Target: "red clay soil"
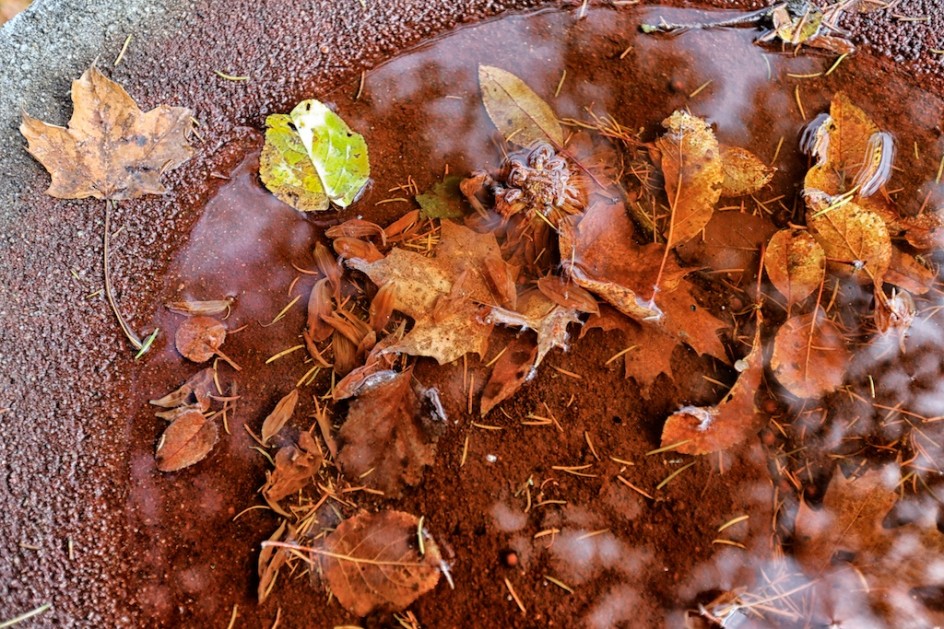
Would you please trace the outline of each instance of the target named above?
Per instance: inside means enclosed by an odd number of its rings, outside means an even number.
[[[0,621],[52,601],[36,626],[223,626],[238,605],[238,626],[270,626],[281,610],[282,627],[328,627],[359,622],[302,575],[282,579],[266,605],[256,604],[256,557],[278,520],[260,509],[232,518],[259,500],[267,462],[255,451],[241,424],[257,429],[267,409],[298,380],[298,362],[281,361],[263,371],[265,358],[291,344],[304,319],[298,308],[272,329],[255,326],[228,339],[226,349],[245,369],[228,375],[245,396],[215,452],[197,466],[168,476],[155,470],[152,451],[162,427],[145,402],[172,389],[196,370],[162,340],[142,362],[135,363],[99,293],[103,205],[90,200],[60,203],[42,195],[48,177],[37,167],[21,177],[23,213],[0,265],[3,351],[18,352],[23,369],[2,375],[0,455],[4,457]],[[478,96],[469,76],[439,74],[431,59],[422,90],[388,70],[355,101],[360,73],[459,24],[542,3],[429,3],[404,0],[338,8],[332,2],[301,10],[293,3],[207,2],[177,36],[159,41],[142,35],[112,74],[145,108],[162,102],[192,107],[200,124],[196,158],[166,178],[170,195],[119,205],[112,268],[119,302],[138,330],[177,325],[159,304],[179,296],[215,298],[218,290],[239,296],[231,327],[270,319],[286,302],[294,265],[310,266],[310,250],[323,228],[360,212],[382,224],[403,213],[395,204],[373,205],[411,175],[422,190],[434,181],[445,163],[460,174],[498,161],[482,112],[449,130],[426,125],[419,136],[411,132],[426,103],[457,95],[469,112]],[[650,489],[680,466],[674,456],[643,456],[659,444],[660,420],[683,404],[713,403],[720,394],[702,375],[729,382],[734,373],[676,349],[676,380],[663,380],[649,404],[640,404],[620,371],[603,363],[622,348],[620,339],[593,331],[566,353],[552,352],[536,379],[485,421],[504,431],[473,430],[465,404],[462,364],[417,367],[417,379],[440,390],[451,422],[422,485],[394,504],[420,516],[446,550],[457,590],[441,584],[411,608],[423,626],[633,626],[680,625],[680,613],[718,590],[746,583],[771,554],[774,489],[760,442],[723,457],[703,458],[650,501],[614,480],[619,473]],[[611,70],[629,42],[649,51],[660,42],[639,43],[631,28],[599,38],[616,17],[634,25],[634,7],[595,10],[581,23],[574,12],[534,18],[527,36],[516,41],[516,25],[506,20],[457,36],[469,67],[517,54],[523,75],[553,87],[565,67],[570,78],[559,113],[576,117],[592,102],[633,128],[652,128],[703,82],[690,59],[680,56],[654,68]],[[264,117],[314,95],[332,101],[369,140],[375,181],[356,209],[340,215],[304,218],[260,189],[255,175]],[[929,49],[943,47],[944,3],[918,0],[900,8],[903,16],[930,16],[930,22],[851,15],[847,21],[865,57],[829,79],[802,87],[810,111],[822,111],[834,90],[854,84],[863,103],[910,101],[898,111],[879,109],[882,125],[933,143],[941,137],[941,119],[912,86],[944,96],[944,65]],[[798,129],[798,112],[750,110],[745,132],[717,120],[733,141],[776,141],[778,125]],[[753,517],[732,535],[751,552],[713,544],[719,525],[747,510]],[[521,428],[517,419],[546,407],[567,429]],[[550,49],[562,36],[593,47],[575,46],[542,70],[540,39]],[[737,65],[736,46],[749,46],[750,33],[742,31],[729,51],[709,42],[702,51]],[[788,187],[804,166],[798,158],[786,156],[776,185]],[[576,534],[604,531],[585,540],[533,537],[552,527]],[[705,291],[700,297],[717,314],[742,307]],[[778,69],[803,72],[830,60],[799,58]],[[550,468],[593,464],[596,478],[573,476]],[[707,90],[703,101],[720,118],[725,110],[723,95]],[[620,98],[593,86],[607,67],[605,86],[632,85]],[[371,510],[392,504],[376,497],[357,496],[357,505]],[[219,79],[212,70],[251,76],[244,83]],[[530,500],[564,500],[568,504],[526,509]],[[553,575],[575,587],[572,595],[543,579]],[[509,596],[507,578],[528,610],[523,614]],[[718,2],[717,8],[756,7],[761,3]],[[476,383],[483,383],[488,370],[469,364]],[[511,549],[519,555],[516,567],[503,560]],[[364,626],[385,626],[389,619],[364,620]],[[425,110],[426,121],[451,114]],[[553,367],[582,375],[577,382]]]

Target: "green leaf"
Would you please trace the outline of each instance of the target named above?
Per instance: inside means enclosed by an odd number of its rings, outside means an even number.
[[[342,208],[351,205],[368,181],[370,172],[367,146],[363,136],[354,132],[340,117],[319,101],[312,99],[300,102],[289,115],[320,178],[325,191],[332,202]]]
[[[482,92],[483,103],[490,118],[507,141],[526,147],[537,141],[549,142],[558,148],[564,144],[564,132],[554,112],[549,105],[522,80],[508,71],[492,66],[479,66],[479,80]]]
[[[301,211],[323,211],[329,207],[329,200],[322,185],[321,180],[298,134],[292,126],[291,118],[283,113],[267,116],[266,122],[267,128],[264,147],[260,159],[260,176],[266,188],[282,201]]]
[[[435,218],[461,218],[465,213],[463,209],[459,185],[462,180],[461,177],[453,175],[434,185],[427,191],[414,197],[420,206],[423,216],[430,219]]]

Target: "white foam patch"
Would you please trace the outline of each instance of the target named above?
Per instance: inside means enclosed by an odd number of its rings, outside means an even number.
[[[525,527],[527,523],[528,516],[523,512],[513,509],[504,503],[499,501],[494,504],[491,509],[491,514],[494,521],[500,530],[504,532],[513,532],[518,531]]]
[[[640,574],[648,554],[636,549],[631,549],[610,532],[598,533],[583,529],[565,529],[553,541],[549,549],[555,569],[567,582],[579,584],[591,579],[607,570],[614,570],[626,574]]]
[[[584,620],[584,626],[590,629],[609,629],[620,626],[648,626],[649,622],[640,618],[636,610],[642,607],[640,598],[636,590],[628,585],[622,584],[614,587],[606,594],[596,602],[591,610]]]

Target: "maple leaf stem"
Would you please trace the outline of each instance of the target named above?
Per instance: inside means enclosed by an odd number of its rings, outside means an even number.
[[[120,312],[113,295],[110,278],[109,253],[110,225],[110,215],[113,201],[110,199],[106,199],[106,205],[105,222],[103,238],[103,261],[105,290],[106,298],[118,322],[121,329],[135,350],[140,352],[144,348],[144,344],[138,336],[132,329]]]

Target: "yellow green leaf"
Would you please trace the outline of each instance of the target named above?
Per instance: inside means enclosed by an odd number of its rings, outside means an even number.
[[[267,127],[265,143],[260,159],[260,176],[266,188],[282,201],[301,211],[322,211],[329,208],[329,200],[321,183],[320,177],[307,153],[298,134],[293,127],[289,116],[284,114],[275,114],[267,117],[266,122]]]

